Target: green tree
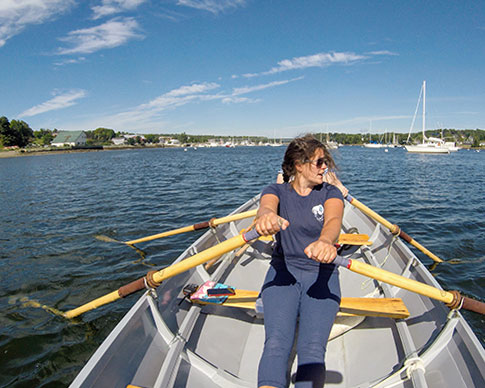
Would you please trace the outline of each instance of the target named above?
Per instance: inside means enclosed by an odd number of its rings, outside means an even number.
[[[129,138],[128,138],[126,142],[127,142],[128,145],[135,145],[136,141],[135,142],[135,138],[131,137]]]
[[[12,120],[10,124],[10,128],[15,134],[16,141],[16,145],[20,147],[24,147],[32,142],[33,135],[33,131],[28,124],[21,120]]]
[[[146,141],[149,143],[158,143],[159,141],[159,135],[151,134],[147,134],[146,136],[145,134]]]
[[[176,138],[181,142],[179,143],[184,144],[188,142],[188,138],[189,138],[185,132],[182,133],[175,136],[175,138]]]
[[[0,145],[4,146],[5,147],[18,145],[16,143],[17,138],[16,140],[15,132],[11,129],[9,120],[5,116],[1,116],[3,117],[0,117]]]
[[[94,130],[92,136],[93,134],[93,139],[101,143],[105,143],[110,141],[114,136],[115,138],[115,131],[111,129],[101,127]]]
[[[35,141],[38,145],[50,145],[50,144],[54,138],[51,131],[48,129],[41,129],[37,131],[34,131],[34,135]]]

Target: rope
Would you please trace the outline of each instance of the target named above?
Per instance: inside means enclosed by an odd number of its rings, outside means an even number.
[[[409,143],[410,135],[411,137],[411,132],[413,128],[415,121],[417,113],[421,99],[421,97],[423,93],[423,87],[421,87],[421,88],[417,104],[416,108],[411,125],[408,136],[406,142],[407,143]]]
[[[404,366],[399,370],[395,373],[389,376],[377,384],[372,386],[372,388],[378,388],[380,387],[389,388],[397,386],[402,386],[402,383],[411,379],[413,371],[414,372],[420,369],[423,373],[427,372],[425,367],[424,362],[420,357],[411,357],[404,362]],[[389,385],[384,385],[387,381],[398,375],[403,374],[401,373],[406,372],[406,378],[401,378],[396,382]]]
[[[392,238],[389,245],[388,250],[388,252],[386,256],[382,262],[377,264],[377,266],[378,268],[382,268],[387,261],[390,256],[392,246],[396,239],[398,238],[398,234],[394,234]],[[370,278],[362,282],[361,289],[363,289],[367,288],[369,284],[374,280]]]
[[[407,378],[411,380],[411,375],[414,371],[419,370],[421,370],[424,374],[426,371],[423,360],[419,357],[414,357],[405,361],[404,365],[406,372]]]

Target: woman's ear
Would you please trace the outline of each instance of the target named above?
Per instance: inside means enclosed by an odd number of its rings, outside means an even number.
[[[301,173],[303,169],[304,163],[299,162],[295,162],[295,168],[297,172]]]

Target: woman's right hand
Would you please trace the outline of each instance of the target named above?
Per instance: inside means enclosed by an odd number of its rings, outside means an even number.
[[[289,222],[285,219],[279,216],[273,212],[269,212],[261,215],[255,221],[255,228],[258,233],[263,236],[271,235],[275,234],[281,230],[285,230],[289,226]]]

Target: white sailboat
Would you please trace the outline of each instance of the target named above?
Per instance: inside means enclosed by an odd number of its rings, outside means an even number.
[[[363,147],[364,146],[366,148],[383,148],[384,146],[380,141],[378,142],[373,142],[371,136],[372,125],[372,121],[371,119],[369,126],[369,143],[364,143]]]
[[[449,148],[445,146],[444,140],[438,138],[432,137],[427,138],[425,134],[426,96],[426,81],[423,81],[420,97],[422,92],[423,98],[422,121],[422,127],[423,141],[421,144],[413,145],[406,145],[405,147],[408,152],[413,153],[421,153],[444,154],[449,154],[450,152]],[[411,132],[416,116],[417,110],[417,106],[413,120],[408,137],[408,142]],[[419,104],[419,98],[418,100],[418,106]]]
[[[327,131],[326,138],[326,144],[328,149],[338,149],[338,143],[330,140],[329,134]]]
[[[457,147],[456,142],[445,142],[445,144],[444,144],[450,151],[451,152],[456,152],[462,148],[458,146]]]
[[[383,148],[385,147],[382,143],[378,142],[372,142],[371,138],[371,134],[369,132],[369,143],[365,143],[363,146],[366,148]]]

